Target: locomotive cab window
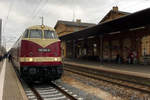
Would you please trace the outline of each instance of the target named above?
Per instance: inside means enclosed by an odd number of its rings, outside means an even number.
[[[53,31],[48,30],[44,30],[44,38],[48,38],[53,39],[57,38],[57,36],[55,32]]]
[[[28,38],[29,30],[26,30],[24,33],[23,37],[26,38]]]
[[[31,30],[30,31],[29,38],[42,38],[42,30],[33,29]]]

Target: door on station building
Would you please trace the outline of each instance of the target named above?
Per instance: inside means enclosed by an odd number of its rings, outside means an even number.
[[[66,56],[66,43],[67,42],[63,41],[61,43],[61,55],[64,59]]]
[[[142,53],[141,61],[143,62],[145,60],[148,60],[145,62],[150,63],[150,61],[147,59],[150,59],[150,36],[146,36],[144,37],[143,37],[141,41],[142,43],[141,47],[142,51],[141,55]],[[146,59],[144,59],[144,58],[145,58]]]
[[[110,59],[110,53],[109,42],[108,41],[104,41],[103,48],[103,57],[104,61],[109,61]]]
[[[73,56],[73,43],[71,42],[66,42],[66,57],[68,58],[72,58]]]
[[[86,48],[84,40],[80,40],[82,41],[78,41],[77,48],[78,48],[77,53],[77,58],[82,58],[86,56],[87,54],[87,48]]]
[[[112,61],[115,61],[116,59],[117,54],[121,55],[120,54],[120,45],[119,40],[112,40],[112,53],[111,51],[112,55]]]
[[[142,40],[142,56],[150,56],[150,36],[145,36],[147,37],[143,37]]]
[[[88,58],[89,57],[93,56],[93,50],[94,52],[93,45],[94,47],[93,42],[91,39],[88,39],[87,43],[88,41],[87,45],[88,44],[87,48],[88,46],[87,53]]]
[[[131,42],[130,38],[127,38],[123,40],[123,58],[125,62],[127,62],[129,54],[131,53]]]
[[[94,56],[97,56],[97,44],[95,43],[94,42],[93,47]]]

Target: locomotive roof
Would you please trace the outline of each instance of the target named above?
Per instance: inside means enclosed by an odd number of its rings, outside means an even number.
[[[44,30],[52,30],[55,31],[54,28],[47,26],[44,25],[42,26],[42,25],[34,25],[34,26],[31,26],[26,29],[44,29]],[[44,27],[43,27],[44,26]]]

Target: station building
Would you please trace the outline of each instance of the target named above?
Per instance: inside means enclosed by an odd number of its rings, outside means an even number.
[[[61,37],[65,35],[67,35],[74,32],[82,30],[88,27],[90,27],[95,25],[97,24],[89,23],[84,23],[80,21],[82,20],[78,19],[75,21],[68,21],[58,20],[54,28],[55,28],[56,31],[59,37]],[[66,41],[62,41],[61,45],[62,49],[62,55],[65,57],[72,57],[72,46],[71,48],[69,44],[66,44]]]
[[[113,7],[113,9],[108,12],[104,18],[100,21],[98,25],[92,26],[88,28],[67,34],[63,36],[60,36],[60,39],[65,43],[66,47],[65,52],[67,52],[66,58],[72,58],[94,60],[99,60],[103,62],[115,62],[117,57],[121,58],[121,62],[123,63],[127,63],[131,58],[133,63],[150,63],[150,24],[147,20],[149,16],[150,10],[150,9],[147,9],[142,11],[136,12],[132,14],[127,12],[120,11],[119,12],[118,7]]]

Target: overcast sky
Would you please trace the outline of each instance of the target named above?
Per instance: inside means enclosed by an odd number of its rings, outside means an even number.
[[[6,41],[7,49],[11,47],[27,27],[33,25],[41,24],[41,21],[40,16],[44,16],[44,24],[49,26],[54,27],[58,19],[59,20],[65,20],[72,21],[73,19],[73,13],[74,11],[75,19],[81,19],[83,23],[84,22],[93,23],[97,23],[106,15],[108,11],[112,9],[113,6],[117,5],[121,11],[130,12],[132,13],[150,7],[150,0],[0,0],[0,17],[3,21],[3,28],[2,32],[3,40]]]

